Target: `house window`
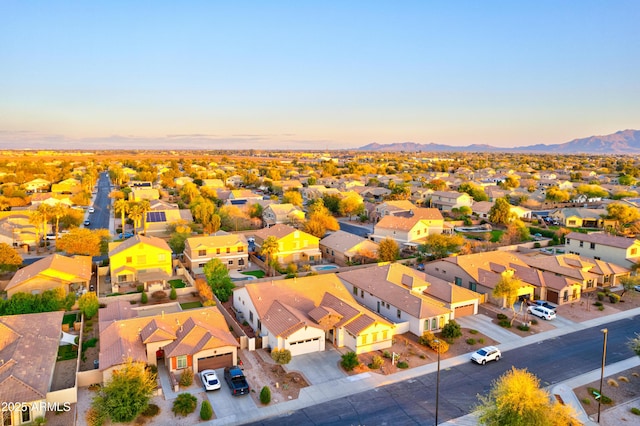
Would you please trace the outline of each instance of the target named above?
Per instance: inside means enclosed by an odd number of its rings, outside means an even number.
[[[22,423],[27,423],[32,421],[31,416],[30,407],[26,404],[25,404],[20,407],[22,411],[21,417],[22,421]]]
[[[569,220],[569,225],[576,225],[576,221],[574,220]]]
[[[594,281],[592,280],[588,280],[587,283],[587,288],[593,288],[594,286]]]
[[[609,275],[605,275],[604,278],[604,283],[608,283],[610,281],[610,277]]]
[[[230,247],[227,247],[226,249],[226,253],[230,253],[231,251]]]
[[[198,264],[199,269],[200,268],[203,268],[204,267],[206,263],[202,263]]]
[[[389,303],[386,303],[386,308],[389,309],[390,307]]]
[[[363,298],[364,298],[364,292],[361,288],[360,293],[360,297]]]
[[[596,260],[600,260],[602,259],[598,256],[594,256],[594,259]]]
[[[229,260],[228,263],[228,265],[233,265],[234,264],[233,260]]]
[[[185,355],[181,356],[176,357],[177,361],[177,369],[182,369],[187,368],[187,356]]]
[[[401,316],[401,310],[399,309],[397,309],[397,318],[399,318],[400,320]]]
[[[637,248],[632,248],[630,251],[631,255],[636,255],[637,251]]]
[[[216,254],[218,254],[218,256],[221,252],[220,248],[217,248],[216,250]]]
[[[238,261],[238,265],[241,266],[243,266],[245,263],[244,259],[239,259]]]
[[[476,286],[478,285],[474,282],[469,282],[469,289],[473,291],[476,291]]]
[[[127,276],[125,275],[119,275],[118,278],[118,282],[123,283],[121,282],[126,282],[127,280]]]
[[[568,294],[568,290],[565,290],[563,294],[563,300],[564,302],[568,302],[569,298]]]
[[[574,288],[572,294],[572,299],[575,300],[577,299],[577,290],[578,289]]]
[[[583,243],[585,242],[581,241],[579,243],[579,247],[583,247]]]
[[[569,244],[570,244],[571,239],[570,241],[570,239],[566,239],[566,243]]]
[[[366,344],[367,342],[367,335],[362,335],[361,338],[362,344]]]
[[[199,250],[198,252],[198,256],[206,256],[206,249],[204,250]]]
[[[431,323],[431,330],[436,330],[437,328],[437,318],[432,318]]]
[[[132,263],[132,257],[126,257],[126,263],[128,264]]]
[[[383,340],[387,340],[387,333],[388,333],[385,329],[382,333],[382,336]]]
[[[237,249],[238,254],[239,253],[244,252],[244,248],[243,246],[239,246]]]
[[[379,333],[375,332],[373,333],[372,334],[372,340],[374,343],[378,341],[378,334]]]
[[[253,322],[253,312],[251,311],[250,310],[249,315],[250,322]]]
[[[357,296],[358,292],[358,288],[357,287],[353,287],[353,294]]]
[[[455,278],[455,285],[460,286],[462,286],[462,278],[456,277]]]
[[[595,243],[590,243],[590,249],[594,250],[596,245]]]

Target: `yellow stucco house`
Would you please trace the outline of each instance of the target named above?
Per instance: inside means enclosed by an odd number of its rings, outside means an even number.
[[[55,254],[45,257],[17,271],[5,289],[9,298],[16,293],[22,292],[26,293],[37,294],[60,287],[64,288],[65,294],[72,293],[79,295],[84,291],[88,289],[91,278],[92,270],[91,257],[87,256],[81,256],[69,257],[58,254]]]
[[[119,285],[137,282],[144,284],[146,291],[151,284],[165,284],[172,274],[172,250],[164,240],[159,238],[137,235],[121,242],[114,242],[109,244],[109,252],[111,283]]]
[[[291,263],[302,264],[313,264],[317,263],[323,258],[319,246],[319,238],[290,226],[283,224],[277,224],[269,228],[264,228],[255,232],[255,241],[256,245],[261,247],[264,241],[271,236],[275,236],[278,243],[278,247],[277,260],[279,264],[284,265]]]

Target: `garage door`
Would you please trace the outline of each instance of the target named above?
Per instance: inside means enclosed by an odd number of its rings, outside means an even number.
[[[212,355],[214,356],[199,358],[198,361],[198,372],[208,369],[216,369],[234,365],[233,364],[233,353],[226,353],[228,354]]]
[[[289,349],[292,355],[293,356],[310,353],[316,352],[320,351],[321,342],[319,337],[308,339],[300,341],[289,342]]]
[[[547,300],[552,303],[558,304],[559,297],[559,293],[554,291],[547,290]]]
[[[472,315],[474,314],[474,304],[471,304],[467,305],[455,307],[454,312],[455,318]]]

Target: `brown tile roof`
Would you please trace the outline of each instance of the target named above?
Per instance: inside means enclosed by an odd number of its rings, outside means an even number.
[[[278,240],[296,231],[296,228],[285,224],[277,224],[273,226],[268,228],[263,228],[257,231],[256,231],[254,235],[262,240],[264,240],[270,236],[275,236]]]
[[[558,256],[540,256],[532,257],[522,256],[522,258],[530,267],[544,271],[548,271],[581,281],[598,278],[596,274],[589,272],[595,265],[591,262],[575,262],[577,259],[569,257],[571,264],[567,264],[564,260],[564,256],[560,255]]]
[[[580,241],[591,242],[607,246],[625,249],[628,248],[638,241],[637,239],[609,235],[609,234],[595,232],[587,234],[572,232],[566,235],[565,239],[575,239]]]
[[[320,240],[319,244],[330,248],[342,253],[346,252],[360,244],[368,242],[373,245],[370,247],[377,249],[378,245],[372,241],[354,234],[340,230],[339,230]]]
[[[148,237],[140,235],[134,235],[136,236],[127,239],[122,242],[114,243],[109,244],[109,257],[113,256],[126,250],[136,245],[141,244],[145,244],[156,247],[162,250],[166,251],[171,252],[171,248],[169,247],[166,241],[160,238],[156,237]]]
[[[244,235],[240,234],[227,234],[225,235],[202,236],[190,237],[185,240],[185,251],[191,250],[191,251],[203,249],[208,249],[220,247],[238,246],[239,245],[247,246],[247,241]]]
[[[442,279],[425,274],[426,281],[430,284],[425,291],[426,294],[440,301],[450,304],[469,301],[477,299],[481,296],[480,294],[461,286],[455,285]]]
[[[37,276],[42,280],[48,280],[56,284],[65,284],[82,281],[87,283],[91,278],[91,256],[81,256],[69,257],[58,254],[52,254],[41,259],[17,271],[5,289],[6,290],[15,288]]]
[[[135,361],[147,362],[145,342],[157,342],[166,337],[167,344],[164,348],[167,356],[194,354],[204,349],[225,346],[237,346],[237,342],[228,330],[228,325],[217,307],[209,307],[148,317],[131,317],[132,313],[137,315],[136,310],[112,309],[106,315],[102,313],[112,307],[108,307],[100,310],[100,348],[99,363],[101,370],[123,363],[127,358],[131,358]],[[118,311],[123,313],[127,318],[119,320],[114,315]]]
[[[346,325],[344,328],[352,334],[356,336],[361,332],[376,322],[374,318],[373,318],[368,315],[360,315]]]
[[[451,312],[441,301],[432,298],[423,292],[429,285],[424,274],[413,269],[397,263],[394,263],[382,266],[374,266],[340,273],[339,278],[357,287],[390,304],[416,318],[427,318]],[[412,287],[419,291],[411,291]]]
[[[0,392],[0,401],[23,402],[37,401],[46,398],[53,375],[61,336],[61,329],[63,312],[55,312],[5,316],[0,317]]]
[[[262,322],[270,332],[277,336],[285,338],[305,326],[310,326],[314,327],[318,325],[315,321],[311,321],[300,311],[276,300],[270,307]]]
[[[477,281],[481,284],[479,272],[480,270],[500,272],[508,267],[513,269],[513,265],[527,266],[525,262],[513,253],[501,251],[492,251],[445,258],[442,262],[457,264]]]

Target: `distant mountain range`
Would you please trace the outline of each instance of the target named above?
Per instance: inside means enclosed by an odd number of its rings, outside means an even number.
[[[474,144],[466,146],[454,146],[433,143],[423,144],[411,142],[384,144],[373,143],[357,148],[362,151],[395,152],[403,151],[408,152],[424,151],[429,152],[521,152],[544,153],[572,154],[581,153],[606,154],[640,154],[640,130],[624,130],[608,135],[582,138],[559,144],[539,144],[520,147],[502,148],[484,144]]]

